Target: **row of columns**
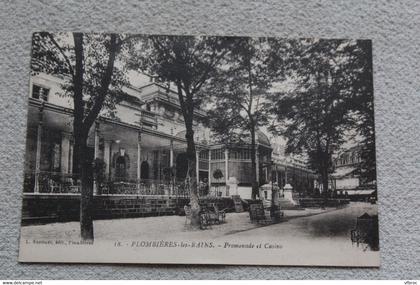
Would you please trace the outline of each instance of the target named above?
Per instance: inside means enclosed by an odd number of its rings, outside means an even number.
[[[104,143],[104,161],[106,165],[106,173],[108,176],[110,172],[111,154],[112,146],[112,142],[105,140]],[[137,179],[140,180],[141,176],[141,154],[142,150],[141,143],[141,134],[142,133],[138,132],[137,145]],[[99,155],[99,124],[97,124],[95,128],[94,143],[95,147],[94,156],[95,160]],[[170,167],[172,168],[174,165],[174,144],[172,139],[170,142]],[[199,150],[196,153],[197,164],[196,169],[198,174],[199,168],[199,163],[198,165],[199,157]]]
[[[112,148],[113,142],[110,140],[104,140],[104,155],[105,171],[107,176],[111,175],[110,174],[110,167],[112,160]],[[141,134],[142,133],[138,132],[137,137],[137,170],[136,172],[137,180],[140,180],[141,176],[141,150],[142,152],[141,143]],[[94,159],[100,158],[99,157],[99,142],[100,138],[99,135],[99,123],[97,122],[95,123],[94,140]],[[94,182],[94,194],[98,194],[98,188],[95,181]]]
[[[226,148],[224,152],[225,168],[225,178],[227,184],[229,177],[229,149]],[[258,183],[259,181],[259,152],[260,151],[256,150],[256,177]],[[209,166],[208,169],[208,178],[209,184],[210,186],[211,176],[211,150],[209,150],[208,159]]]
[[[72,173],[72,153],[71,134],[63,132],[61,144],[61,171],[64,173]],[[37,129],[36,159],[35,168],[35,187],[34,192],[39,194],[39,179],[41,155],[42,132],[43,124],[43,106],[41,106],[39,113],[39,121]],[[112,147],[112,141],[106,140],[104,142],[104,158],[106,175],[110,174],[111,155]],[[137,179],[140,180],[141,176],[141,134],[139,131],[137,142]],[[96,121],[94,131],[94,159],[99,158],[99,123]],[[225,148],[225,178],[227,183],[229,177],[229,150]],[[173,140],[170,141],[170,167],[173,168],[174,164],[174,153]],[[196,152],[196,178],[197,186],[199,183],[199,149]],[[211,150],[208,150],[208,182],[210,185],[211,179]],[[257,172],[257,182],[259,179],[259,159],[258,151],[256,156]],[[94,180],[94,194],[98,193],[98,188]]]
[[[72,156],[73,147],[71,143],[71,134],[63,132],[62,134],[61,147],[61,156],[60,161],[62,173],[72,173]],[[43,111],[44,105],[42,104],[39,110],[39,117],[37,129],[36,154],[35,163],[35,183],[34,192],[39,194],[39,180],[41,156],[42,139],[43,119]],[[106,175],[110,175],[110,170],[112,146],[112,141],[106,140],[104,142],[104,160],[106,167]],[[94,159],[99,158],[99,144],[100,140],[99,133],[99,123],[95,121],[94,134]],[[140,180],[141,176],[141,134],[139,131],[137,142],[137,179]],[[173,140],[170,141],[170,167],[173,168],[174,164],[174,149]],[[199,183],[199,149],[196,152],[196,172],[197,186]],[[94,194],[98,194],[98,188],[94,180]],[[211,154],[209,149],[209,183],[210,181],[210,166]],[[226,163],[226,173],[228,173],[227,161]]]
[[[41,159],[42,139],[43,131],[44,103],[43,101],[40,107],[39,106],[38,121],[37,131],[36,144],[35,167],[35,178],[34,193],[39,193],[40,191],[39,178],[41,170]],[[61,173],[72,173],[72,162],[73,164],[72,154],[73,148],[71,144],[71,133],[62,132],[62,139],[60,145],[61,152],[60,163]]]
[[[61,172],[65,174],[72,173],[73,157],[73,146],[71,143],[71,133],[62,132],[61,145],[60,144],[61,151],[60,164]],[[39,110],[39,117],[37,129],[36,149],[35,166],[35,178],[34,193],[40,193],[40,188],[39,183],[41,155],[42,143],[43,121],[43,109],[44,105],[42,104]],[[112,141],[104,141],[104,160],[106,167],[106,174],[109,175],[110,171]],[[96,121],[94,132],[94,159],[99,158],[99,123]],[[140,179],[141,149],[141,133],[138,134],[137,169],[137,178]],[[98,188],[94,180],[94,194],[98,193]],[[173,157],[173,149],[171,146],[171,154]]]
[[[280,186],[281,178],[284,178],[285,182],[285,184],[287,184],[289,183],[288,178],[288,169],[287,165],[285,165],[284,176],[285,177],[281,177],[280,170],[279,172],[276,165],[275,173],[276,171],[276,181]],[[306,180],[310,179],[309,178],[309,173],[306,172]],[[301,173],[303,173],[302,169],[297,171],[301,171]],[[299,175],[299,177],[303,177],[303,175]]]
[[[61,156],[60,160],[62,173],[72,173],[72,156],[73,147],[71,143],[71,134],[63,132],[62,134],[61,149]],[[43,119],[43,109],[44,105],[41,105],[39,112],[39,117],[37,129],[36,157],[35,160],[35,187],[34,192],[39,194],[39,178],[40,172],[41,150],[42,139]],[[112,141],[106,140],[104,142],[104,158],[106,175],[110,175],[110,171],[112,148]],[[99,144],[100,140],[99,131],[100,124],[95,121],[94,130],[94,159],[99,158]],[[141,134],[139,131],[137,142],[137,179],[140,180],[141,176]],[[199,153],[200,152],[197,148],[196,155],[196,178],[197,186],[199,183],[199,160],[200,162]],[[173,168],[174,164],[174,149],[173,140],[170,141],[170,167]],[[227,148],[225,151],[225,170],[226,182],[229,177],[228,162],[229,153]],[[209,149],[208,168],[208,181],[210,184],[211,178],[211,152]],[[94,194],[98,194],[98,188],[94,180]]]
[[[61,171],[64,173],[72,173],[72,153],[71,134],[63,132],[62,134],[61,149]],[[35,187],[34,192],[39,194],[39,184],[40,166],[42,141],[43,119],[43,113],[44,105],[42,104],[39,110],[39,119],[37,129],[36,158],[35,159]],[[110,141],[104,141],[104,160],[106,167],[106,174],[109,175],[110,171],[111,158],[112,142]],[[137,179],[140,180],[141,176],[141,134],[139,131],[137,142]],[[99,157],[99,123],[96,121],[94,132],[94,157],[95,159]],[[229,176],[229,150],[225,149],[224,156],[225,154],[225,178],[227,183]],[[170,142],[170,167],[173,168],[174,164],[174,154],[173,139]],[[199,151],[197,148],[196,155],[196,172],[197,186],[199,183]],[[211,183],[211,150],[208,150],[208,182]],[[257,149],[256,156],[256,161],[257,183],[259,180],[259,154]],[[287,165],[285,168],[285,182],[288,183],[288,176]],[[280,182],[278,170],[276,171],[277,175],[276,180],[278,184]],[[94,184],[94,193],[97,194],[97,189],[95,181]]]
[[[108,140],[104,140],[104,160],[106,167],[106,175],[110,175],[110,168],[112,157],[111,158],[112,152],[112,141]],[[141,150],[142,152],[141,143],[141,134],[142,133],[138,132],[137,137],[137,168],[136,175],[138,180],[140,180],[141,176]],[[99,157],[99,123],[97,123],[95,129],[94,142],[95,140],[94,146],[95,144],[94,157],[95,159]],[[171,153],[173,153],[173,150],[171,146]]]
[[[72,173],[72,156],[73,147],[71,143],[71,133],[62,132],[61,151],[61,169],[62,173]],[[43,105],[41,105],[39,112],[39,120],[37,128],[36,156],[35,161],[35,185],[34,192],[39,194],[39,184],[40,166],[42,141],[43,119]],[[110,171],[111,157],[112,145],[112,141],[106,140],[104,142],[104,160],[106,167],[106,174],[109,175]],[[137,142],[137,179],[140,180],[141,176],[141,134],[139,131]],[[94,136],[94,157],[95,159],[99,157],[99,123],[95,123]],[[225,149],[224,156],[225,154],[225,178],[227,183],[229,176],[229,150]],[[196,178],[197,186],[199,183],[199,160],[200,162],[199,151],[197,148],[196,155]],[[170,142],[170,167],[173,168],[174,164],[174,150],[173,139]],[[210,186],[211,179],[211,150],[208,150],[208,182]],[[259,181],[259,155],[257,150],[256,156],[257,174],[257,181]],[[288,170],[286,165],[285,168],[285,182],[288,183]],[[280,185],[279,173],[276,168],[276,182]],[[94,193],[97,194],[97,189],[95,181],[94,184]]]

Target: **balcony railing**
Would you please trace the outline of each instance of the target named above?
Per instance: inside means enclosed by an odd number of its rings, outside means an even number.
[[[117,178],[111,181],[106,181],[102,183],[98,183],[98,192],[103,195],[159,195],[174,196],[185,197],[189,196],[189,187],[182,181],[159,180],[143,179],[137,180],[133,180],[121,179]]]
[[[188,184],[182,180],[167,180],[137,179],[131,180],[117,177],[111,180],[98,181],[92,182],[92,187],[96,187],[96,193],[99,195],[136,195],[140,196],[147,195],[159,195],[183,197],[189,197],[190,191]],[[80,176],[77,174],[66,174],[54,172],[41,172],[37,174],[31,173],[25,175],[24,184],[24,193],[55,194],[81,194],[81,187]],[[200,183],[199,188],[199,195],[203,196],[209,194],[208,185],[204,183]]]
[[[56,172],[42,172],[35,174],[36,173],[25,174],[24,183],[24,192],[27,193],[36,192],[34,193],[67,194],[79,194],[81,189],[80,185],[80,176],[77,174],[67,174]]]

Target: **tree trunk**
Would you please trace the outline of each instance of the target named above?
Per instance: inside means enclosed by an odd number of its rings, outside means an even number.
[[[80,148],[80,144],[76,142],[76,136],[73,136],[74,140],[73,150],[72,157],[72,174],[79,174],[80,172],[79,166]],[[74,175],[73,178],[79,179],[80,178],[76,176],[78,175]]]
[[[184,83],[184,87],[183,89],[181,81],[178,81],[176,85],[177,85],[178,97],[181,107],[186,129],[186,133],[185,137],[187,141],[187,153],[186,151],[187,158],[188,168],[186,180],[190,191],[191,220],[191,226],[194,228],[200,228],[200,209],[198,195],[198,189],[196,181],[196,175],[198,175],[196,172],[196,157],[195,152],[196,150],[194,140],[193,120],[194,116],[194,111],[193,94],[190,93],[189,88],[190,85]],[[182,90],[184,90],[186,99],[184,101],[184,95]]]
[[[79,174],[81,182],[80,219],[81,238],[85,240],[94,240],[93,227],[92,204],[93,198],[92,167],[92,163],[88,154],[87,142],[88,134],[90,126],[86,127],[83,123],[84,113],[83,88],[84,65],[83,34],[81,33],[73,33],[75,56],[76,65],[75,63],[74,86],[74,95],[73,99],[74,105],[74,111],[73,132],[75,144],[74,147],[74,170]]]
[[[80,165],[79,165],[81,184],[81,193],[80,214],[80,218],[81,238],[84,240],[94,240],[93,225],[93,188],[92,161],[89,159],[87,143],[87,137],[79,140],[80,146],[79,159]]]
[[[324,167],[321,171],[321,178],[323,187],[323,191],[324,193],[328,193],[328,169],[327,169]]]
[[[249,124],[251,137],[251,162],[252,176],[251,174],[252,180],[252,193],[251,197],[254,201],[258,195],[259,197],[259,187],[258,183],[259,177],[257,177],[257,167],[260,167],[256,163],[256,151],[257,153],[256,144],[255,124],[254,118],[252,114],[253,96],[253,81],[252,70],[251,57],[247,57],[248,72],[249,76],[248,78],[249,92],[249,106],[247,111],[249,120]]]
[[[257,167],[259,167],[256,163],[256,149],[255,126],[250,127],[251,139],[251,167],[252,175],[251,173],[252,185],[252,198],[254,201],[258,195],[259,197],[259,187],[257,179]]]
[[[98,116],[102,108],[111,83],[115,59],[120,47],[117,43],[117,36],[111,33],[110,40],[110,52],[107,65],[101,80],[101,85],[96,100],[85,118],[85,103],[83,99],[84,72],[84,64],[83,33],[73,33],[75,57],[75,72],[73,76],[74,92],[73,102],[74,104],[74,116],[73,127],[75,146],[74,144],[73,163],[73,169],[80,175],[81,185],[80,218],[81,237],[85,240],[93,240],[94,236],[93,231],[93,176],[92,165],[93,161],[89,155],[87,145],[87,141],[89,130]]]
[[[196,162],[197,164],[196,157],[195,152],[196,152],[194,140],[194,132],[192,128],[192,124],[186,124],[187,128],[186,132],[187,148],[188,171],[187,176],[187,180],[189,184],[190,195],[191,215],[191,226],[194,228],[200,228],[200,215],[199,217],[200,209],[198,195],[198,189],[196,181],[197,174],[196,171]]]

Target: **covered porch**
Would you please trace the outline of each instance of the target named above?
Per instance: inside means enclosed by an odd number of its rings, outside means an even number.
[[[162,195],[188,197],[189,192],[185,179],[187,169],[186,154],[186,143],[184,139],[139,125],[131,125],[101,117],[91,128],[88,140],[88,152],[84,154],[88,156],[94,161],[91,171],[94,195]],[[24,193],[41,194],[76,195],[80,194],[80,178],[77,172],[73,168],[73,150],[72,123],[73,119],[71,110],[59,109],[52,105],[35,102],[30,102],[29,108]],[[200,188],[208,188],[203,178],[208,176],[208,159],[205,155],[209,152],[203,145],[197,144],[197,182]]]

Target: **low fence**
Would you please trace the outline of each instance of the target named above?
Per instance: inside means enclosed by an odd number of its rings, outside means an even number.
[[[96,186],[98,194],[115,195],[163,195],[185,197],[189,197],[190,193],[189,188],[185,180],[172,180],[132,179],[114,177],[111,179],[102,179],[94,184],[92,179],[92,187]],[[81,184],[79,175],[75,174],[67,174],[56,172],[41,172],[25,174],[24,183],[24,193],[73,194],[80,194],[81,190]],[[208,193],[208,185],[200,182],[199,189],[199,193]]]
[[[143,196],[135,195],[104,195],[100,196],[94,196],[92,204],[94,219],[106,219],[129,218],[183,214],[183,207],[189,203],[189,198],[185,197],[150,195]],[[74,194],[63,195],[57,194],[25,194],[23,198],[22,215],[22,224],[24,225],[57,222],[78,221],[80,213],[80,195]],[[233,206],[233,200],[229,197],[204,197],[199,199],[201,205],[213,203],[217,205],[219,209],[227,209],[228,212]]]
[[[117,179],[113,181],[104,182],[98,185],[98,194],[119,195],[165,195],[170,196],[189,197],[190,194],[189,187],[184,181],[156,180],[147,179],[135,180],[129,180]]]
[[[75,174],[66,174],[58,172],[40,172],[38,173],[26,173],[24,179],[24,192],[27,193],[35,192],[42,193],[56,193],[75,194],[80,193],[80,179],[79,175]]]

